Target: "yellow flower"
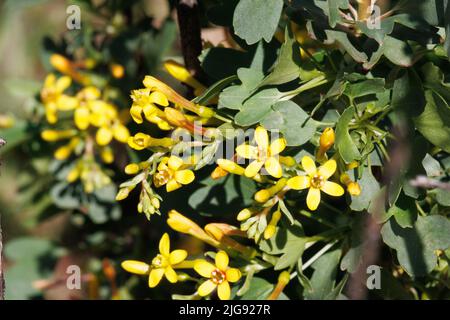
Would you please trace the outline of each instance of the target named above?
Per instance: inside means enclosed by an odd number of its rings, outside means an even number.
[[[130,136],[128,139],[128,145],[132,148],[136,150],[142,150],[146,148],[154,146],[169,147],[173,145],[173,140],[170,138],[162,138],[160,139],[154,138],[149,135],[142,133],[138,133],[134,136]]]
[[[229,258],[225,251],[220,251],[216,254],[215,261],[215,265],[205,260],[198,260],[194,266],[195,271],[205,278],[209,278],[198,287],[198,294],[203,297],[209,295],[213,290],[217,288],[219,298],[222,300],[228,300],[230,297],[231,291],[229,283],[237,282],[241,277],[241,273],[239,269],[235,268],[228,268]]]
[[[183,185],[191,183],[195,178],[193,171],[188,169],[182,169],[184,163],[182,159],[173,155],[169,157],[164,157],[161,161],[158,166],[158,172],[154,175],[153,180],[156,187],[159,187],[165,184],[167,192],[171,192],[179,188]]]
[[[143,262],[133,260],[129,260],[122,262],[122,268],[131,273],[142,275],[149,273],[148,285],[151,289],[157,286],[164,275],[168,281],[175,284],[178,280],[177,274],[173,268],[180,264],[187,258],[187,251],[183,250],[175,250],[170,253],[170,240],[169,236],[166,232],[162,237],[159,243],[159,249],[160,253],[153,259],[151,265]]]
[[[162,120],[161,117],[165,114],[155,104],[165,107],[169,106],[169,101],[165,95],[159,91],[152,91],[147,88],[145,89],[133,90],[131,96],[133,103],[132,107],[130,109],[130,113],[134,121],[139,124],[143,123],[142,113],[144,113],[145,118],[150,122],[157,123],[156,120]]]
[[[75,108],[78,104],[78,100],[75,98],[64,94],[64,91],[70,86],[72,81],[70,77],[66,76],[60,77],[58,80],[54,74],[49,74],[45,79],[43,88],[41,91],[41,99],[44,105],[46,114],[47,121],[52,124],[56,123],[58,119],[57,114],[57,110],[71,110]]]
[[[333,145],[335,141],[335,134],[333,128],[329,127],[324,130],[320,137],[320,149],[324,150],[322,151],[324,152],[328,151]]]
[[[119,79],[123,77],[125,73],[125,70],[123,66],[119,64],[113,63],[110,66],[110,70],[112,75],[114,78]]]
[[[260,126],[255,129],[255,139],[257,146],[253,146],[246,144],[241,145],[236,148],[237,154],[241,157],[254,160],[245,168],[245,176],[251,178],[255,176],[261,169],[264,166],[268,173],[275,178],[280,178],[282,175],[282,168],[278,158],[276,156],[284,150],[286,146],[286,142],[284,138],[278,138],[269,145],[269,139],[267,130]]]
[[[346,173],[342,173],[344,174],[341,174],[340,179],[341,183],[342,183],[347,186],[347,190],[351,196],[359,196],[361,192],[361,188],[359,184],[356,182],[351,180],[350,176]]]
[[[303,176],[297,176],[289,179],[287,184],[291,189],[300,190],[309,188],[307,199],[307,205],[310,210],[316,210],[320,202],[321,195],[320,190],[332,196],[342,196],[344,193],[344,189],[338,184],[327,180],[335,173],[337,165],[335,160],[329,160],[317,169],[313,159],[305,155],[301,160],[303,168],[307,175]]]

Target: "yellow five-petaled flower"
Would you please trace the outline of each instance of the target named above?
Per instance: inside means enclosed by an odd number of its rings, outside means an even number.
[[[286,148],[286,142],[284,138],[278,138],[269,144],[269,139],[267,130],[260,126],[256,128],[254,136],[257,146],[253,146],[246,144],[239,145],[236,149],[236,152],[240,157],[253,160],[245,169],[245,176],[251,178],[255,176],[261,169],[264,166],[268,173],[275,178],[280,178],[282,175],[282,168],[277,156]]]
[[[215,265],[205,260],[197,260],[194,266],[195,271],[205,278],[209,278],[198,287],[198,294],[203,297],[209,295],[213,290],[217,288],[218,297],[222,300],[228,300],[230,297],[231,291],[229,283],[237,282],[241,277],[241,273],[239,269],[235,268],[228,268],[229,258],[225,251],[220,251],[216,254],[215,261]]]
[[[176,156],[172,156],[168,157],[164,157],[161,161],[158,166],[158,171],[153,177],[153,181],[156,187],[159,187],[165,184],[167,192],[173,191],[179,188],[183,185],[191,183],[195,178],[194,171],[187,169],[183,169],[184,163],[182,159]]]
[[[288,180],[287,184],[291,189],[300,190],[309,188],[307,199],[307,205],[310,210],[316,210],[320,202],[321,195],[320,190],[332,196],[342,196],[344,193],[344,189],[338,184],[327,180],[336,172],[337,165],[335,160],[328,160],[323,165],[318,168],[316,166],[314,160],[307,156],[303,156],[301,163],[303,168],[307,175],[293,177]]]
[[[187,258],[187,251],[183,250],[175,250],[170,253],[170,240],[169,236],[166,232],[162,237],[159,243],[159,249],[160,253],[153,259],[151,265],[143,262],[132,260],[127,260],[122,262],[122,266],[126,271],[140,275],[149,274],[148,284],[151,289],[157,286],[164,275],[168,281],[175,284],[178,280],[178,276],[173,267],[179,265]]]

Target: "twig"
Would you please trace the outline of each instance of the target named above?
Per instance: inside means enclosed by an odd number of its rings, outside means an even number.
[[[1,218],[1,214],[0,216],[0,300],[4,300],[5,283],[4,279],[3,266],[3,241],[2,237]],[[6,144],[5,139],[4,141],[1,137],[0,140],[0,147],[1,147]]]
[[[363,246],[363,251],[360,264],[357,270],[351,275],[347,289],[347,296],[353,300],[361,300],[367,298],[367,289],[366,284],[367,270],[368,266],[373,265],[378,261],[380,248],[380,233],[381,225],[377,221],[385,209],[385,205],[387,201],[389,192],[388,187],[375,201],[371,214],[368,213],[364,231],[361,238],[366,240]],[[411,155],[411,148],[408,142],[407,130],[404,124],[394,127],[393,132],[397,139],[393,140],[394,144],[390,149],[389,155],[391,159],[387,162],[383,176],[383,184],[387,186],[391,185],[395,185],[396,180],[400,178],[400,173],[409,163]]]
[[[198,0],[178,0],[176,8],[180,34],[181,47],[186,68],[187,68],[192,75],[201,81],[205,79],[205,76],[200,64],[198,57],[201,54],[202,48],[201,32],[199,19]]]
[[[428,189],[432,189],[436,188],[445,190],[450,191],[450,183],[447,183],[443,182],[433,179],[431,179],[426,176],[419,175],[410,181],[411,186],[423,188]]]

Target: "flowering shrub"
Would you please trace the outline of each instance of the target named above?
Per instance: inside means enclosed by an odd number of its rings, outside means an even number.
[[[98,27],[92,22],[47,55],[50,69],[42,85],[32,113],[20,121],[48,165],[48,180],[53,210],[68,209],[72,217],[70,224],[85,235],[75,239],[76,246],[59,242],[70,251],[78,246],[92,253],[85,257],[89,299],[98,297],[102,286],[104,298],[245,299],[340,299],[344,298],[421,299],[448,298],[448,262],[450,258],[449,186],[450,162],[450,108],[448,19],[442,19],[434,1],[206,1],[182,12],[183,0],[168,9],[178,10],[181,52],[173,51],[176,27],[168,14],[155,25],[140,14],[140,0],[116,6],[103,3],[104,15],[115,18]],[[202,27],[220,30],[228,35],[218,44],[197,34],[185,38],[184,14],[198,23],[198,13],[206,10]],[[0,116],[1,134],[8,140],[18,125]],[[368,270],[375,264],[381,286],[370,287]],[[33,157],[33,148],[26,148],[18,141],[13,149]],[[89,1],[80,1],[95,14],[97,7]]]

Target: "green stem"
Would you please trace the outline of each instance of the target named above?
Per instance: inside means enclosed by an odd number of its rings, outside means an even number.
[[[325,75],[322,75],[309,81],[302,85],[296,89],[292,90],[293,91],[284,92],[281,97],[280,100],[289,100],[296,96],[297,95],[305,91],[318,87],[331,81],[331,80],[326,77]]]
[[[304,210],[300,210],[299,213],[304,216],[317,221],[318,222],[323,224],[329,227],[334,228],[336,227],[333,223],[324,218],[318,217],[320,216],[315,215],[308,211]]]

